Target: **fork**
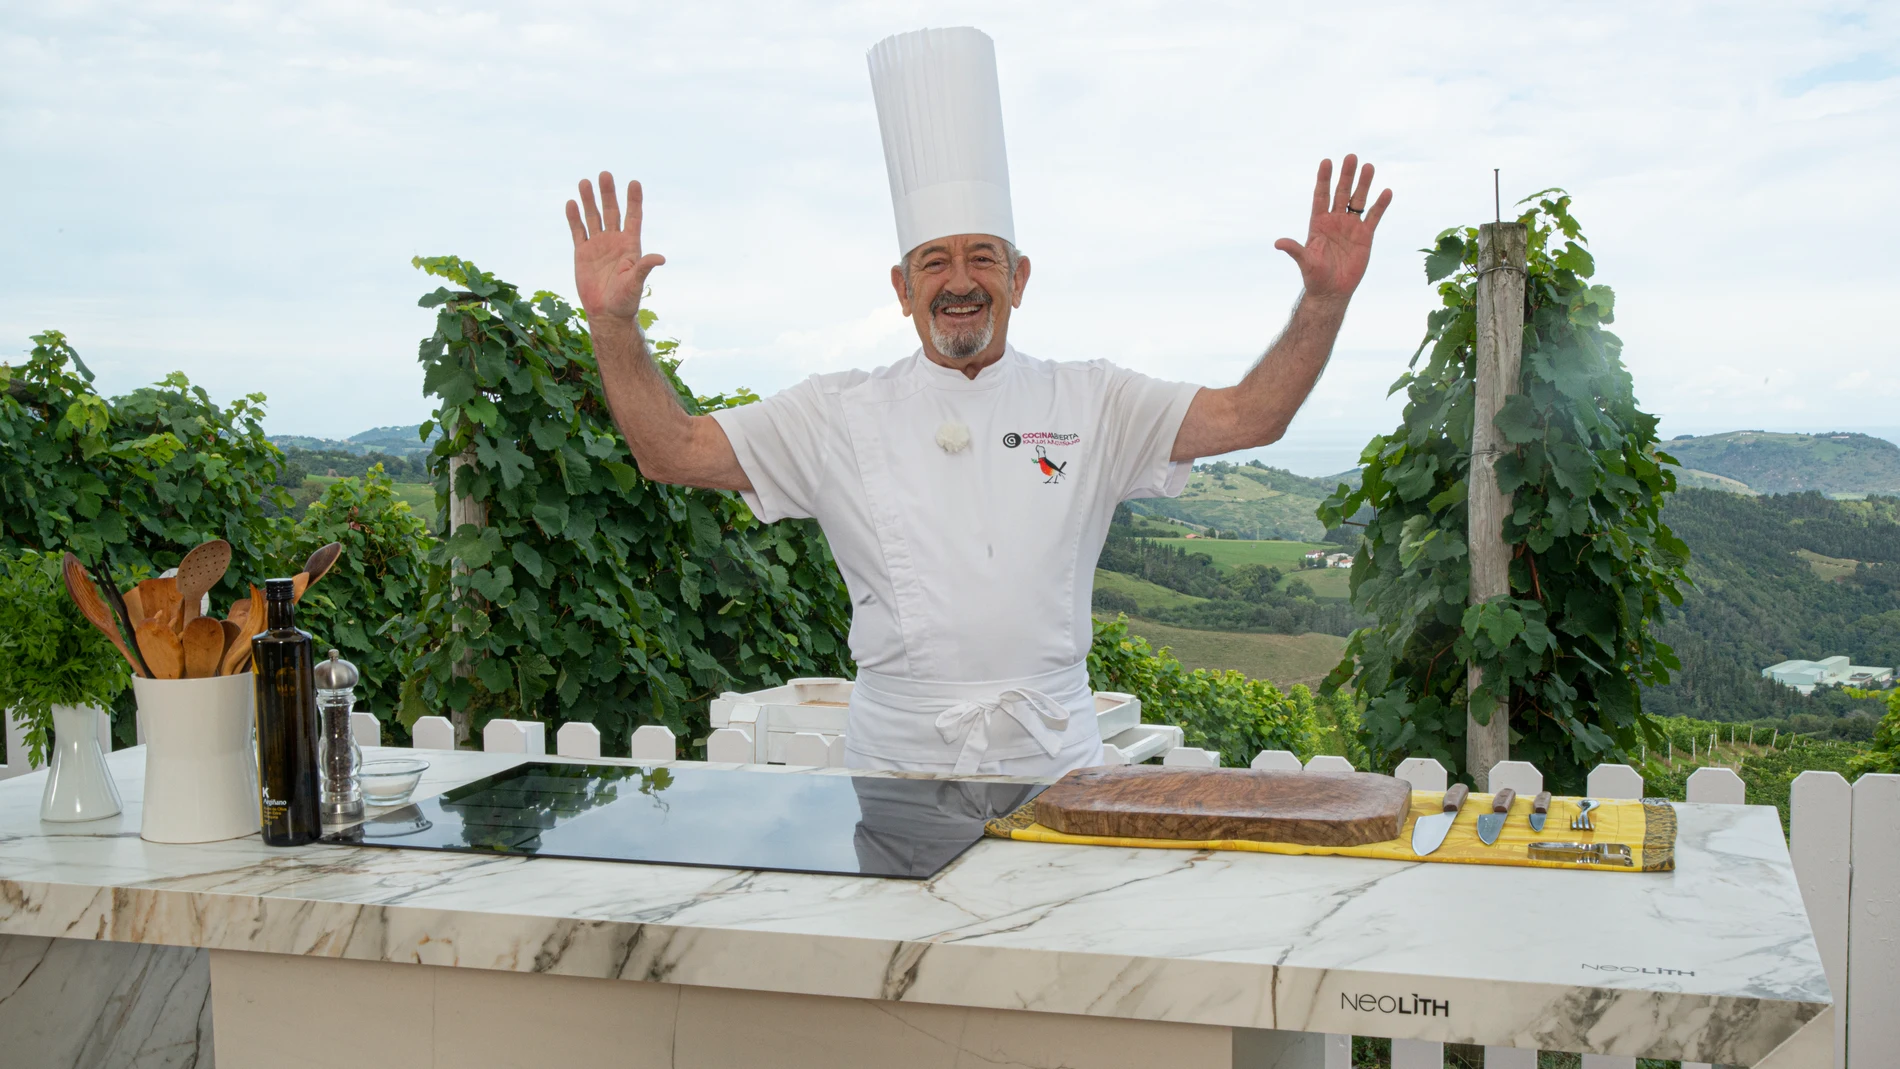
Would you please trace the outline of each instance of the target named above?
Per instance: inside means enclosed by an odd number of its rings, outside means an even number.
[[[1594,830],[1593,823],[1589,815],[1591,811],[1599,807],[1601,803],[1593,799],[1583,798],[1577,804],[1577,813],[1571,823],[1572,830]]]

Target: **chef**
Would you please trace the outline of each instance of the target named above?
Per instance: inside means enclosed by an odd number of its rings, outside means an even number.
[[[1008,344],[1009,321],[1027,293],[1032,263],[1016,246],[993,43],[979,30],[958,27],[899,34],[875,45],[868,57],[895,211],[899,258],[889,277],[902,313],[915,321],[918,349],[880,369],[818,375],[758,403],[703,416],[688,415],[648,355],[636,318],[649,273],[665,259],[641,248],[642,188],[629,182],[624,210],[609,173],[565,206],[574,244],[576,278],[612,412],[644,475],[661,482],[738,491],[761,521],[814,517],[826,534],[854,606],[849,643],[858,668],[844,739],[852,767],[1048,776],[1100,763],[1102,751],[1086,669],[1093,574],[1115,506],[1126,499],[1179,495],[1195,459],[1277,441],[1323,370],[1391,192],[1367,205],[1374,169],[1346,156],[1335,184],[1330,160],[1320,163],[1307,241],[1277,241],[1299,268],[1304,289],[1284,331],[1238,385],[1213,389],[1152,378],[1097,359],[1039,360]],[[1137,260],[1108,276],[1121,292],[1144,265]]]

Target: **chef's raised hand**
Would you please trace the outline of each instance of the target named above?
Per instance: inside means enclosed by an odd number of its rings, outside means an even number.
[[[605,317],[632,320],[638,312],[649,273],[666,261],[660,254],[644,253],[641,246],[642,190],[639,181],[628,182],[624,219],[611,173],[603,171],[599,176],[600,204],[597,209],[593,184],[583,178],[579,184],[580,200],[566,202],[566,215],[573,238],[575,275],[578,297],[592,321]]]
[[[1332,160],[1323,160],[1319,166],[1306,243],[1283,237],[1274,246],[1293,258],[1300,270],[1307,296],[1318,298],[1349,298],[1365,274],[1375,230],[1392,197],[1391,189],[1384,190],[1368,208],[1374,170],[1370,163],[1358,168],[1357,156],[1349,153],[1343,161],[1336,187],[1332,181]]]

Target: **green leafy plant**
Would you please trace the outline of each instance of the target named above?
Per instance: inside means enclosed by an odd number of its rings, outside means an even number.
[[[736,494],[660,486],[641,476],[610,417],[583,316],[553,293],[524,294],[455,256],[416,260],[418,267],[453,284],[426,295],[420,304],[437,310],[436,330],[420,345],[426,388],[441,404],[421,434],[442,431],[430,460],[440,506],[447,511],[452,491],[485,508],[486,524],[461,523],[430,553],[431,579],[420,610],[391,635],[417,653],[404,693],[402,720],[458,709],[474,731],[494,716],[594,723],[610,752],[620,750],[634,727],[655,722],[696,739],[706,730],[706,701],[725,690],[774,685],[794,676],[846,674],[849,603],[826,544],[812,523],[760,524]],[[751,393],[697,398],[679,382],[671,341],[653,347],[688,410],[703,411],[756,400]]]
[[[1900,773],[1900,689],[1888,691],[1885,697],[1887,711],[1877,727],[1869,752],[1855,759],[1851,768],[1855,775],[1871,772],[1878,773]]]
[[[108,707],[129,682],[130,671],[110,641],[84,619],[64,588],[59,554],[22,550],[0,553],[0,709],[10,708],[23,725],[31,764],[45,764],[54,705]],[[29,755],[8,754],[7,761],[18,761]]]
[[[1349,696],[1342,694],[1317,697],[1300,685],[1284,693],[1268,681],[1249,678],[1238,671],[1188,670],[1164,648],[1159,651],[1128,629],[1125,615],[1111,620],[1096,620],[1088,664],[1091,683],[1096,690],[1130,693],[1141,699],[1143,721],[1181,726],[1187,745],[1218,750],[1226,767],[1244,767],[1262,750],[1289,750],[1304,759],[1341,740],[1323,728],[1324,723],[1351,722],[1356,715]]]
[[[177,565],[185,553],[203,541],[222,537],[233,545],[233,565],[214,597],[225,602],[247,590],[246,583],[260,576],[273,553],[277,532],[266,512],[266,502],[287,510],[291,495],[275,484],[283,454],[263,435],[263,394],[252,394],[221,407],[177,372],[157,384],[108,401],[92,388],[93,375],[61,332],[50,330],[35,336],[25,364],[0,367],[0,500],[0,549],[71,550],[89,564],[104,562],[121,585]]]
[[[357,667],[362,678],[357,692],[359,710],[372,712],[394,729],[406,660],[402,650],[378,632],[391,621],[417,613],[428,584],[428,555],[438,543],[429,535],[426,522],[394,494],[394,486],[377,464],[360,478],[344,478],[329,486],[306,511],[301,522],[288,528],[273,575],[293,575],[314,550],[333,541],[343,545],[339,560],[321,583],[311,587],[298,606],[299,624],[316,638],[318,657],[333,646]]]
[[[1382,765],[1412,754],[1429,755],[1462,775],[1466,706],[1484,724],[1499,699],[1510,699],[1513,757],[1532,761],[1559,787],[1580,786],[1586,768],[1630,751],[1644,726],[1641,687],[1667,682],[1676,657],[1652,632],[1665,600],[1680,605],[1688,549],[1661,520],[1662,503],[1676,484],[1657,445],[1655,417],[1639,410],[1611,323],[1615,298],[1609,287],[1591,282],[1595,265],[1565,193],[1549,189],[1524,201],[1529,243],[1521,380],[1495,422],[1511,447],[1496,468],[1499,488],[1516,496],[1503,535],[1512,552],[1509,595],[1468,607],[1467,488],[1472,433],[1478,269],[1476,228],[1449,228],[1426,253],[1426,273],[1442,299],[1409,370],[1392,387],[1408,394],[1402,427],[1367,444],[1360,488],[1342,487],[1317,510],[1322,523],[1336,528],[1367,506],[1374,508],[1351,573],[1352,604],[1378,621],[1357,631],[1324,688],[1334,690],[1350,681],[1367,697],[1368,746]],[[1484,686],[1467,696],[1465,668],[1471,662],[1483,667]]]

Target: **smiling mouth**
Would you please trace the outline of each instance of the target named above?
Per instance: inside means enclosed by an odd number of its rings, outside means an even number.
[[[940,296],[933,304],[934,314],[948,324],[963,325],[974,324],[982,320],[989,310],[990,302],[986,296],[974,294],[966,296],[960,295],[947,300]]]

